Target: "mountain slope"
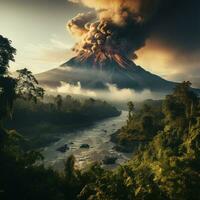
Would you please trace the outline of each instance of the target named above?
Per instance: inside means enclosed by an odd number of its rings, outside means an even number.
[[[77,56],[71,59],[57,68],[41,74],[37,75],[38,80],[41,84],[51,86],[53,87],[58,86],[60,81],[64,81],[71,84],[77,84],[77,82],[80,82],[83,88],[96,89],[106,89],[108,83],[117,85],[116,86],[121,89],[124,88],[129,88],[133,89],[137,91],[141,91],[145,89],[148,89],[155,92],[166,92],[171,91],[174,87],[176,83],[171,82],[165,80],[158,76],[151,73],[136,65],[130,60],[118,54],[110,53],[106,53],[100,51],[96,53],[84,53]]]

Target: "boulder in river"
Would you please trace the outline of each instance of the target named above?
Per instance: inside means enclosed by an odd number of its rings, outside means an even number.
[[[81,148],[89,149],[90,148],[89,144],[81,144],[80,147]]]
[[[69,151],[69,148],[67,144],[64,145],[56,149],[58,151],[62,153],[65,153],[68,149]]]
[[[111,165],[116,163],[117,157],[113,156],[105,156],[103,160],[102,159],[103,164],[107,165]]]

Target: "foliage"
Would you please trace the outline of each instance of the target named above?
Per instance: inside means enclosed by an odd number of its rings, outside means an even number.
[[[36,102],[38,98],[42,98],[44,94],[44,90],[40,87],[39,88],[38,83],[37,81],[30,71],[25,68],[17,71],[18,73],[18,77],[16,78],[10,76],[8,72],[9,64],[10,61],[14,61],[14,56],[16,53],[16,49],[11,46],[11,41],[10,41],[6,38],[0,35],[0,118],[1,124],[4,117],[11,117],[12,113],[13,105],[14,101],[18,98],[21,98],[29,100],[33,100]]]
[[[6,38],[0,35],[0,122],[2,123],[3,118],[11,116],[13,104],[15,96],[15,90],[17,82],[17,81],[8,74],[9,63],[10,61],[14,61],[14,56],[16,52],[16,48],[15,50],[11,45],[11,41],[10,41]]]
[[[173,200],[196,200],[200,199],[200,194],[199,190],[200,184],[200,133],[199,98],[189,87],[185,87],[190,83],[185,82],[177,86],[177,87],[172,94],[167,96],[163,102],[164,118],[164,127],[158,131],[153,138],[151,142],[139,151],[135,153],[134,157],[127,163],[123,166],[107,175],[106,176],[107,171],[91,184],[87,184],[96,191],[94,195],[89,191],[84,193],[84,200],[89,199],[114,199],[119,200],[123,199],[132,200],[164,200],[168,199]],[[174,114],[178,109],[173,103],[176,103],[182,106],[183,110],[182,114]],[[186,122],[182,128],[180,123],[177,124],[173,122],[182,121]],[[103,187],[105,183],[109,188],[109,192]],[[103,181],[98,181],[105,176],[108,178]],[[116,179],[116,176],[120,178],[119,183]],[[122,174],[122,168],[126,170]],[[168,117],[173,115],[173,118]]]
[[[0,37],[0,75],[3,76],[1,75],[6,75],[8,73],[9,63],[10,61],[14,61],[14,56],[16,53],[16,49],[11,46],[11,41],[6,38],[4,38],[1,34]]]
[[[145,144],[153,138],[159,130],[162,130],[164,125],[164,113],[162,112],[161,103],[159,102],[156,104],[144,103],[143,106],[142,105],[140,109],[135,109],[133,102],[129,102],[127,105],[129,110],[128,115],[128,119],[126,125],[124,126],[115,133],[112,135],[111,139],[117,146],[115,147],[117,151],[131,152],[143,144]]]
[[[28,101],[23,99],[19,99],[15,102],[14,107],[14,111],[12,119],[6,121],[6,127],[10,129],[15,129],[22,134],[25,138],[29,140],[29,147],[34,148],[42,147],[51,143],[57,140],[60,134],[67,133],[79,127],[79,129],[90,126],[96,121],[115,116],[118,116],[120,113],[116,108],[109,104],[103,101],[98,100],[84,99],[76,99],[69,96],[64,97],[60,96],[45,96],[43,100],[38,100],[36,104],[34,101]],[[62,103],[58,105],[58,97]]]
[[[32,165],[39,159],[43,159],[40,153],[33,151],[24,151],[21,147],[21,143],[24,142],[20,134],[15,131],[9,131],[4,128],[4,122],[7,118],[11,116],[12,112],[13,105],[16,98],[20,97],[21,98],[23,94],[18,95],[16,87],[21,84],[21,80],[20,76],[18,79],[12,77],[8,74],[9,62],[14,60],[14,56],[16,51],[11,45],[11,41],[10,41],[2,36],[0,36],[0,178],[0,199],[42,199],[63,199],[63,195],[61,191],[60,184],[61,181],[59,176],[51,170],[47,170],[42,166],[38,166]],[[35,98],[40,97],[39,93],[35,93]],[[30,86],[27,90],[28,93],[30,93]],[[31,73],[29,73],[29,77],[33,77]],[[33,86],[32,89],[38,89]],[[31,83],[33,79],[28,82]]]
[[[173,93],[167,96],[163,102],[162,109],[157,107],[155,109],[145,105],[139,112],[133,111],[133,103],[129,104],[130,110],[126,126],[121,129],[119,134],[129,137],[133,136],[134,140],[127,140],[130,144],[135,142],[135,135],[141,135],[146,138],[152,137],[150,141],[138,151],[134,155],[132,159],[123,165],[112,171],[108,170],[102,169],[98,163],[93,164],[90,168],[80,171],[75,166],[75,158],[71,155],[66,162],[63,174],[59,174],[51,169],[47,169],[42,165],[36,164],[36,161],[42,159],[41,153],[34,151],[24,151],[21,144],[26,142],[20,134],[13,130],[6,130],[3,123],[10,114],[16,94],[16,80],[7,75],[7,69],[9,65],[9,61],[14,59],[15,50],[10,45],[10,41],[0,36],[0,64],[1,72],[0,76],[1,80],[0,107],[1,109],[0,122],[0,199],[9,200],[17,199],[24,200],[44,200],[62,200],[66,199],[75,200],[200,200],[200,194],[200,100],[190,87],[190,82],[184,82],[176,87]],[[94,106],[91,110],[95,110],[95,102],[92,98],[84,102],[84,107],[87,111],[91,104]],[[13,80],[15,84],[9,84]],[[68,95],[67,100],[71,99]],[[51,107],[52,103],[47,105]]]
[[[29,101],[33,100],[36,104],[38,98],[43,98],[44,94],[44,89],[37,85],[39,84],[35,77],[33,76],[32,72],[25,68],[24,69],[18,70],[17,69],[18,76],[16,80],[17,80],[17,84],[16,91],[17,96]]]

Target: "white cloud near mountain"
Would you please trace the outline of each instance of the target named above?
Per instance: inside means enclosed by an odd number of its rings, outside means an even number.
[[[144,90],[140,92],[137,92],[131,89],[126,88],[122,89],[117,88],[116,85],[107,83],[107,90],[96,90],[86,89],[82,88],[81,83],[77,81],[77,84],[70,84],[66,82],[61,82],[61,84],[59,87],[52,89],[54,88],[46,88],[47,92],[49,92],[55,94],[60,94],[64,96],[67,95],[76,95],[88,97],[92,97],[92,98],[105,100],[109,102],[110,101],[118,102],[137,101],[141,101],[147,99],[159,99],[164,96],[160,93],[154,93],[149,90]]]

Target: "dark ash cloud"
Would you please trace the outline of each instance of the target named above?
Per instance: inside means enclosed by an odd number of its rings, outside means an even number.
[[[144,46],[146,38],[149,36],[148,24],[158,4],[159,0],[151,0],[151,4],[146,0],[125,0],[127,1],[119,0],[114,1],[108,0],[99,0],[95,1],[87,0],[80,0],[80,2],[87,6],[93,8],[97,14],[97,18],[94,22],[94,18],[87,17],[89,14],[79,14],[74,18],[67,23],[68,27],[70,31],[74,34],[81,36],[81,40],[74,49],[79,53],[93,53],[96,51],[116,52],[131,58],[135,57],[134,52]]]
[[[151,38],[152,38],[161,42],[165,45],[174,49],[175,49],[181,53],[191,53],[194,51],[199,51],[200,47],[200,1],[196,0],[170,0],[166,1],[162,0],[159,8],[156,14],[152,20],[151,25]]]
[[[167,0],[124,0],[126,1],[119,0],[115,1],[105,0],[90,1],[92,0],[76,0],[76,1],[96,10],[98,17],[97,21],[85,24],[84,28],[87,27],[87,32],[78,46],[78,52],[86,50],[87,51],[92,51],[98,49],[104,49],[108,50],[113,49],[121,51],[127,56],[134,54],[136,50],[142,48],[145,44],[146,39],[149,39],[159,41],[164,45],[184,54],[189,54],[200,49],[200,1],[196,0]]]

